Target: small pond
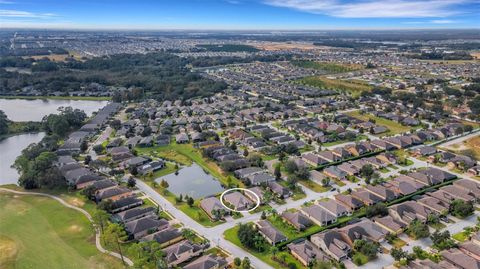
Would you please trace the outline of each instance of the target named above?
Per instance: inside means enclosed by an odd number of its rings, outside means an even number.
[[[225,190],[220,183],[212,176],[206,173],[201,167],[194,163],[190,166],[182,168],[179,170],[177,175],[174,173],[155,179],[159,184],[164,178],[169,184],[168,190],[178,196],[181,194],[184,196],[187,195],[195,199],[197,199],[216,194]]]

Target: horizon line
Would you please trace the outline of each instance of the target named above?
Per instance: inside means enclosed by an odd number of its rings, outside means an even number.
[[[477,28],[473,27],[442,27],[444,28],[437,27],[401,28],[403,27],[395,28],[373,28],[368,27],[362,28],[352,28],[348,27],[332,28],[310,28],[280,29],[267,29],[269,28],[261,29],[239,28],[172,28],[117,28],[101,27],[97,28],[83,27],[10,27],[1,27],[0,31],[9,30],[42,30],[65,31],[145,31],[149,32],[160,31],[169,31],[173,32],[188,31],[203,31],[224,32],[228,31],[237,32],[307,32],[330,31],[383,31],[390,30],[407,31],[430,30],[442,31],[443,30],[476,30],[480,31],[480,27]]]

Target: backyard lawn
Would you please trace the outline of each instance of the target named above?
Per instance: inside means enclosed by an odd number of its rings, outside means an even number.
[[[164,197],[177,208],[179,209],[191,218],[196,221],[202,225],[207,227],[211,227],[223,223],[220,221],[214,221],[216,222],[211,221],[207,214],[198,206],[198,200],[191,207],[184,201],[177,203],[176,199],[174,194],[169,191],[164,189],[158,184],[154,184],[153,181],[144,181],[148,184],[160,194]]]
[[[452,235],[452,238],[460,242],[463,242],[467,240],[468,239],[468,235],[463,231],[461,232],[460,232],[456,234]]]
[[[369,114],[362,114],[358,111],[353,111],[346,114],[348,115],[364,121],[369,121],[367,120],[373,119],[376,123],[378,125],[384,126],[388,128],[389,130],[388,132],[380,134],[382,136],[386,135],[390,135],[407,132],[411,130],[413,128],[409,126],[404,126],[397,122],[386,119]]]
[[[224,232],[224,238],[229,241],[241,248],[246,250],[250,253],[256,257],[274,268],[278,269],[283,268],[287,268],[289,267],[282,266],[279,262],[272,260],[273,256],[269,249],[263,252],[258,252],[254,250],[247,249],[243,246],[238,238],[237,234],[238,230],[238,226],[229,229]],[[281,251],[276,254],[277,259],[285,259],[286,264],[294,263],[296,266],[296,268],[306,268],[287,251]]]
[[[120,261],[115,258],[100,253],[95,246],[94,231],[88,219],[80,213],[65,207],[55,200],[45,197],[9,194],[0,191],[0,268],[49,268],[57,268],[61,269],[70,268],[124,268]]]
[[[331,186],[327,186],[325,187],[311,180],[299,180],[298,183],[316,192],[320,193],[328,191],[332,188]]]

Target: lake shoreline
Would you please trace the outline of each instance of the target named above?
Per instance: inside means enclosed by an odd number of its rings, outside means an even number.
[[[40,99],[61,100],[74,100],[93,101],[110,101],[112,97],[104,97],[84,96],[16,96],[0,95],[0,99],[24,99],[31,100]]]

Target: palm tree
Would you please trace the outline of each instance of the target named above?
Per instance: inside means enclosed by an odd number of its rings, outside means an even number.
[[[270,249],[271,252],[273,257],[275,258],[277,253],[278,253],[279,250],[278,247],[274,246],[273,245]]]

